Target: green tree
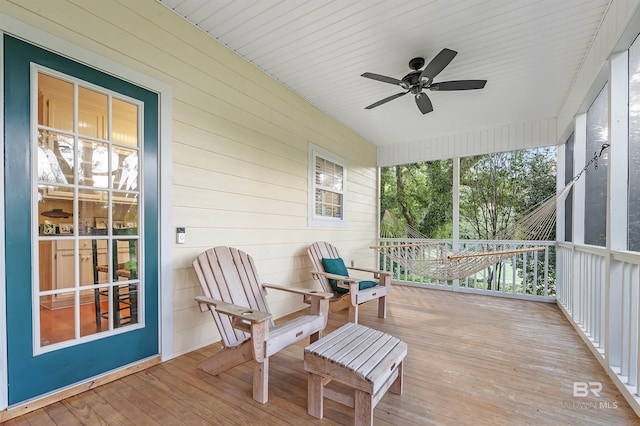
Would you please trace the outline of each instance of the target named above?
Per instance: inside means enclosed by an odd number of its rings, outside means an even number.
[[[464,239],[478,239],[491,241],[513,237],[511,231],[517,221],[555,192],[556,178],[555,148],[544,148],[461,158],[460,215],[460,236]],[[398,237],[407,224],[429,238],[438,239],[450,239],[452,235],[452,160],[443,160],[381,168],[381,210],[383,214],[381,229]],[[487,287],[491,288],[494,281],[499,285],[502,265],[498,264],[488,268]],[[527,271],[522,271],[523,264],[516,265],[519,276],[531,284],[536,262],[527,262]],[[539,256],[537,270],[542,271],[544,258]],[[550,282],[555,279],[555,271],[549,269]],[[550,269],[555,263],[550,259]],[[489,245],[482,250],[491,250]]]
[[[523,215],[544,201],[555,192],[556,178],[555,150],[550,148],[526,150],[469,157],[461,159],[461,181],[460,208],[461,220],[467,222],[465,237],[490,240],[508,237],[513,226]]]
[[[461,160],[461,195],[460,200],[461,238],[491,240],[508,239],[513,237],[510,231],[514,229],[514,225],[520,218],[555,192],[556,178],[555,149],[541,149],[492,154],[465,158]],[[495,271],[497,275],[496,283],[500,283],[501,264],[488,269],[487,287],[491,288]],[[528,267],[527,276],[533,273],[533,267]]]
[[[387,212],[396,219],[401,218],[401,223],[410,227],[431,238],[451,238],[452,198],[452,163],[450,160],[417,163],[381,168],[381,212]],[[383,223],[382,228],[394,227],[389,223]]]

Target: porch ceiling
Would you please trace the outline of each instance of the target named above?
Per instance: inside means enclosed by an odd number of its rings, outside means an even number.
[[[494,127],[507,124],[556,117],[612,0],[500,0],[432,1],[416,0],[392,1],[343,1],[321,0],[308,1],[252,0],[157,0],[171,9],[348,127],[378,146],[417,141],[435,136]],[[483,90],[456,92],[429,92],[435,111],[423,116],[418,110],[411,94],[371,110],[365,110],[364,106],[401,91],[396,86],[359,77],[365,71],[401,78],[409,72],[408,61],[414,57],[424,57],[427,62],[445,47],[458,51],[457,56],[435,80],[484,79],[489,81]]]

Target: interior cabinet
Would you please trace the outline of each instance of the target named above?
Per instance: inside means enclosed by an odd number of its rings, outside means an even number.
[[[74,240],[53,240],[51,241],[41,241],[40,252],[40,262],[39,275],[41,291],[69,289],[69,292],[59,293],[43,299],[41,303],[51,309],[73,306],[73,295],[71,291],[75,288]],[[91,244],[91,240],[79,240],[79,282],[80,286],[94,285],[94,268]],[[98,264],[107,264],[108,253],[106,240],[98,240],[97,248]],[[118,260],[125,262],[129,260],[129,247],[127,242],[118,242]],[[94,297],[93,290],[87,290],[81,294],[80,304],[94,303]],[[108,277],[105,277],[102,281],[106,281]]]
[[[70,240],[66,241],[56,241],[56,284],[56,289],[63,288],[73,288],[75,284],[74,263],[74,252],[73,241]],[[80,286],[93,284],[93,270],[92,253],[90,241],[82,239],[79,243],[79,262]],[[106,260],[106,249],[103,256]]]

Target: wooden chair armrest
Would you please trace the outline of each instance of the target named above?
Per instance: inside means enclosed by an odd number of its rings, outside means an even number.
[[[314,270],[310,273],[317,275],[321,275],[326,277],[330,279],[334,279],[345,283],[358,282],[362,281],[362,279],[354,277],[346,277],[341,275],[333,274],[322,271],[316,271]]]
[[[372,269],[353,267],[347,267],[348,270],[352,270],[357,271],[369,273],[373,274],[374,279],[378,280],[378,285],[383,286],[390,285],[392,276],[391,272]]]
[[[337,281],[337,286],[348,289],[352,292],[356,292],[360,289],[358,285],[353,286],[352,284],[356,284],[364,280],[356,277],[346,277],[341,275],[333,274],[322,271],[317,271],[313,270],[311,274],[321,275],[326,277],[329,279],[333,279]]]
[[[328,299],[334,296],[333,294],[305,288],[291,287],[286,287],[278,285],[266,283],[261,284],[263,287],[273,289],[285,291],[311,297],[318,297],[324,299]]]
[[[361,268],[357,267],[347,267],[347,269],[352,270],[371,273],[375,275],[391,275],[391,272],[378,270],[374,269]]]
[[[266,321],[272,318],[272,314],[264,312],[253,310],[249,308],[224,302],[219,300],[202,296],[198,296],[194,298],[198,303],[213,306],[217,312],[230,316],[239,320],[247,321],[251,323],[258,323]]]

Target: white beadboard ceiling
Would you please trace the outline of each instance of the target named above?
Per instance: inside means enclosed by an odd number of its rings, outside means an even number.
[[[352,0],[157,0],[337,120],[378,146],[424,140],[431,137],[494,127],[509,124],[556,117],[612,0]],[[485,89],[459,92],[428,92],[435,110],[425,115],[420,114],[411,93],[371,110],[363,109],[369,104],[401,91],[397,86],[360,77],[363,72],[377,73],[400,79],[409,72],[408,61],[415,57],[424,57],[427,63],[444,47],[459,52],[453,61],[434,80],[487,79]]]

